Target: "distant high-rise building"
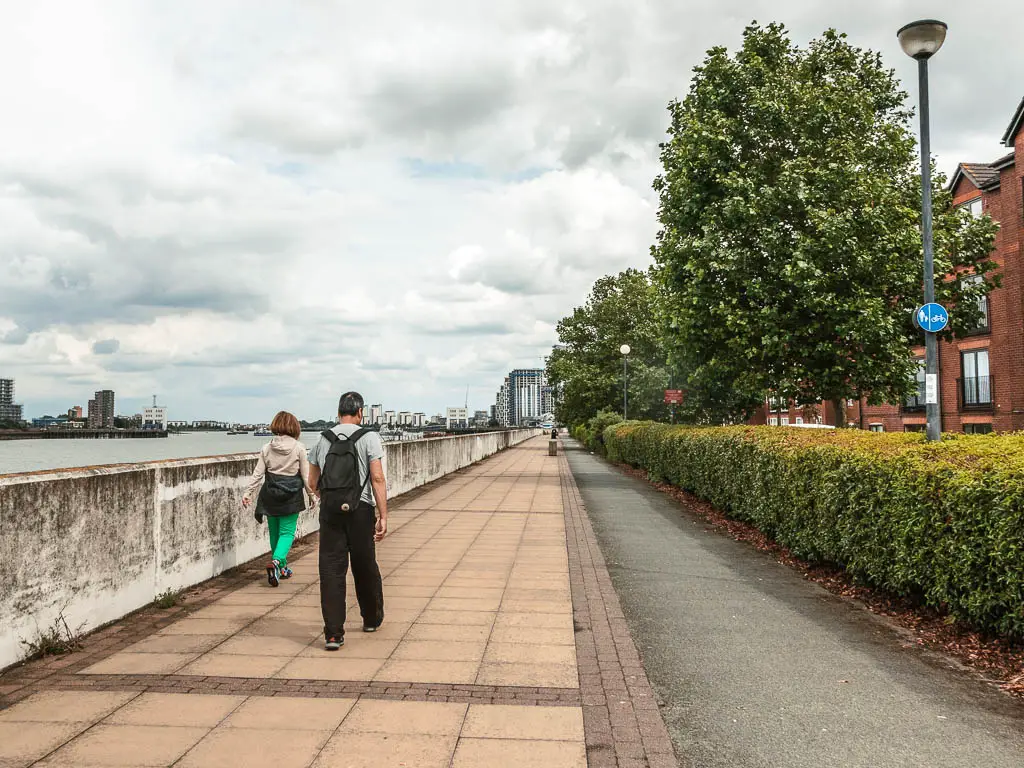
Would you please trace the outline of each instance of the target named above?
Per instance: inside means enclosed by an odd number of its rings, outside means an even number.
[[[534,425],[553,417],[554,403],[554,390],[547,382],[545,369],[515,369],[506,376],[496,395],[495,404],[491,410],[491,417],[502,426],[513,426]]]
[[[14,403],[15,389],[15,384],[14,379],[0,378],[0,422],[15,422],[20,423],[23,419],[23,407]]]
[[[377,425],[381,423],[383,416],[383,408],[382,404],[371,404],[369,410],[369,414],[368,423]]]
[[[83,419],[83,410],[82,406],[73,406],[68,410],[67,414],[69,419]]]
[[[394,426],[396,422],[396,412],[392,410],[388,410],[383,412],[383,419],[382,423],[388,426]]]
[[[115,403],[115,393],[111,390],[96,391],[94,399],[90,400],[88,406],[88,428],[93,429],[114,429]]]
[[[518,426],[540,421],[544,415],[553,411],[553,400],[551,388],[547,384],[545,369],[516,369],[509,373],[510,424]]]
[[[501,426],[507,427],[513,424],[512,417],[510,381],[507,375],[497,393],[495,407],[495,418]]]

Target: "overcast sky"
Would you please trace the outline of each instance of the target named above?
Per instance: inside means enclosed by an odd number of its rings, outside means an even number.
[[[340,391],[353,387],[390,408],[434,412],[469,398],[470,408],[486,408],[508,368],[539,366],[554,340],[557,320],[583,301],[594,278],[631,266],[646,267],[656,228],[656,200],[651,190],[669,99],[686,94],[691,71],[711,45],[736,46],[747,23],[783,21],[801,44],[833,25],[859,45],[878,49],[917,95],[914,64],[900,52],[894,31],[917,17],[939,17],[951,25],[946,46],[932,63],[934,149],[944,170],[963,160],[992,160],[1005,152],[998,142],[1024,92],[1023,4],[1017,0],[919,1],[576,0],[335,2],[0,0],[0,376],[13,376],[29,416],[83,404],[98,387],[117,390],[119,412],[135,412],[155,392],[174,418],[268,419],[282,407],[308,419],[330,417]]]

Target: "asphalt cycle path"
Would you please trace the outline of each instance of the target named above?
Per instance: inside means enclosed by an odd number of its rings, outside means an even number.
[[[682,765],[698,768],[911,768],[1021,768],[1024,764],[1024,706],[934,656],[906,647],[898,631],[860,606],[838,598],[764,554],[717,533],[670,498],[566,440],[567,456],[625,615]]]

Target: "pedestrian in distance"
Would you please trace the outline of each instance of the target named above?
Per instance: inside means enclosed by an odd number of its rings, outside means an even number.
[[[309,465],[306,447],[299,441],[301,426],[297,418],[289,412],[281,411],[272,420],[270,429],[274,436],[261,450],[249,485],[242,499],[243,507],[251,507],[255,496],[255,518],[261,525],[265,516],[268,523],[271,559],[266,568],[268,582],[271,587],[277,587],[282,579],[289,579],[294,574],[288,565],[288,555],[294,540],[299,514],[307,508],[307,497],[310,504],[315,504],[315,496],[309,481]]]
[[[310,454],[310,483],[320,498],[319,571],[326,651],[336,651],[343,645],[346,616],[346,577],[350,561],[364,632],[376,632],[385,617],[382,581],[374,546],[386,536],[388,516],[386,479],[383,467],[384,446],[378,433],[362,427],[364,400],[358,392],[347,392],[340,397],[338,411],[339,423],[332,429],[324,431]]]

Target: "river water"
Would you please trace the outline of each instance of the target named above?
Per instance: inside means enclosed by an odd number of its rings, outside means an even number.
[[[255,453],[271,438],[248,435],[228,435],[222,432],[172,434],[165,438],[123,439],[36,439],[0,441],[0,475],[19,472],[109,464],[145,462],[155,460],[244,453]],[[302,443],[311,448],[318,437],[318,433],[311,432],[302,434]]]

